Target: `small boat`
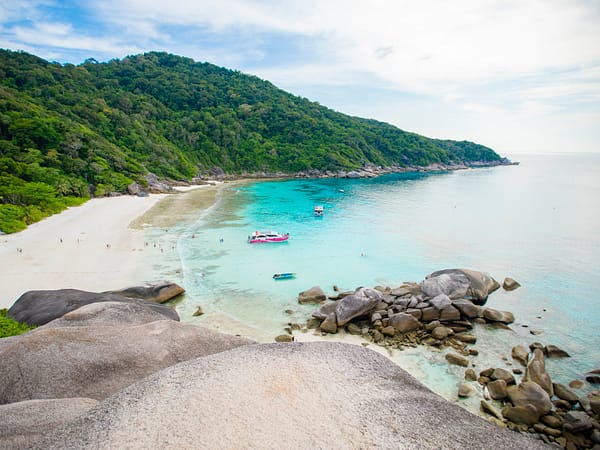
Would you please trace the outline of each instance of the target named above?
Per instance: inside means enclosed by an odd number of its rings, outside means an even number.
[[[320,217],[323,216],[324,211],[324,207],[321,205],[315,205],[314,208],[314,216]]]
[[[274,231],[256,231],[248,236],[248,242],[252,244],[257,243],[282,242],[287,241],[289,237],[289,233],[282,234]]]
[[[294,273],[278,273],[273,275],[273,279],[276,280],[294,279],[296,276],[296,274]]]

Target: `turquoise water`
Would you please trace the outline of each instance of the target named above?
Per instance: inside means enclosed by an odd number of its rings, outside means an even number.
[[[479,357],[473,359],[480,370],[490,365],[505,367],[503,356],[509,355],[512,345],[538,341],[563,347],[573,358],[548,361],[548,369],[555,380],[566,382],[582,376],[586,371],[600,366],[600,159],[600,155],[530,155],[515,157],[522,165],[442,173],[389,175],[367,180],[334,179],[274,181],[225,186],[215,207],[199,214],[198,221],[169,231],[176,234],[186,297],[177,307],[183,321],[192,321],[210,326],[210,319],[190,317],[198,304],[207,312],[218,312],[245,325],[242,334],[269,342],[291,321],[304,321],[316,307],[297,305],[297,293],[317,284],[330,294],[334,284],[343,289],[379,285],[396,286],[405,281],[421,281],[428,273],[445,268],[464,267],[491,273],[500,283],[506,275],[518,280],[523,286],[514,292],[496,291],[487,302],[490,307],[513,311],[518,319],[511,331],[477,327]],[[464,370],[446,366],[442,353],[421,350],[402,352],[394,357],[433,389],[448,397],[453,395]],[[245,238],[253,231],[270,229],[291,233],[288,243],[248,245]],[[296,272],[295,280],[274,281],[272,275],[279,272]],[[324,218],[314,218],[312,210],[315,203],[325,206]],[[530,335],[532,329],[543,331],[539,336]]]

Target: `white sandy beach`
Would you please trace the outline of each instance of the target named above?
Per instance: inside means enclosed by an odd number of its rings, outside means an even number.
[[[143,279],[144,259],[148,257],[151,249],[144,247],[143,231],[130,228],[129,224],[168,194],[158,194],[147,197],[125,196],[93,199],[78,207],[74,207],[36,223],[19,233],[0,236],[0,308],[9,308],[21,294],[29,290],[46,289],[74,288],[93,291],[103,291],[117,289],[147,281]]]

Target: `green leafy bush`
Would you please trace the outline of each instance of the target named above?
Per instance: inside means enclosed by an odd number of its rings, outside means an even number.
[[[7,316],[7,312],[8,313],[7,309],[0,309],[0,338],[12,336],[19,335],[37,327],[34,326],[30,326],[26,324],[18,322]]]

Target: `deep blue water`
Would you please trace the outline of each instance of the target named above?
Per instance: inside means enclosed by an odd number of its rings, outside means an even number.
[[[479,357],[474,359],[479,367],[504,364],[502,357],[510,354],[511,345],[538,342],[562,346],[573,358],[548,361],[549,372],[557,381],[569,381],[600,365],[600,165],[600,154],[522,155],[512,158],[521,161],[521,165],[441,173],[392,175],[366,180],[335,179],[272,181],[226,186],[216,206],[200,214],[197,223],[180,227],[178,245],[187,297],[177,307],[184,320],[205,321],[190,316],[198,304],[207,311],[225,314],[249,327],[239,332],[264,341],[280,333],[287,322],[305,320],[315,307],[297,305],[297,293],[317,284],[330,293],[334,284],[343,289],[380,285],[396,286],[405,281],[419,281],[435,270],[460,267],[486,271],[500,282],[509,275],[523,284],[514,292],[498,291],[490,296],[488,306],[514,312],[517,318],[512,331],[477,327]],[[411,366],[429,386],[449,395],[463,371],[446,366],[442,354],[408,354],[399,356],[399,363]],[[288,243],[247,245],[246,235],[261,228],[291,233]],[[272,274],[280,272],[297,272],[296,280],[273,281]],[[317,203],[325,206],[324,218],[313,218],[312,208]],[[530,335],[532,329],[543,331],[539,336]],[[284,312],[287,308],[295,312],[290,316]]]

